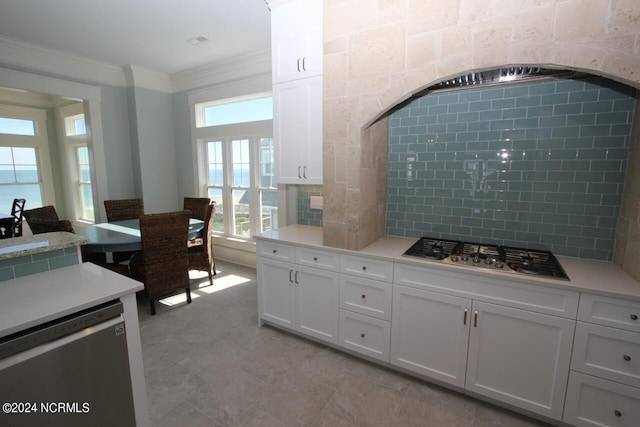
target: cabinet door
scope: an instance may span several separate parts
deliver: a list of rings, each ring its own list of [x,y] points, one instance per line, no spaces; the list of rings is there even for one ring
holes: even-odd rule
[[[257,264],[258,304],[259,317],[263,319],[288,328],[295,329],[296,321],[295,317],[296,313],[295,306],[295,293],[296,289],[294,281],[296,267],[294,264],[258,257]]]
[[[277,179],[279,184],[322,184],[322,77],[315,77],[278,84],[273,86],[274,117],[274,133]]]
[[[302,81],[302,90],[304,94],[304,110],[305,114],[304,119],[305,126],[302,128],[304,145],[305,149],[302,164],[303,168],[302,171],[303,183],[310,184],[319,185],[323,183],[323,127],[322,123],[323,95],[323,80],[321,76],[316,77],[307,78]]]
[[[322,57],[323,53],[322,42],[322,0],[295,0],[273,7],[271,14],[272,40],[272,78],[273,84],[319,75],[322,73]]]
[[[393,297],[391,344],[391,354],[390,363],[435,379],[458,386],[464,386],[470,318],[471,300],[402,286],[394,285]]]
[[[474,301],[471,319],[471,328],[466,383],[467,389],[503,402],[541,414],[557,420],[561,419],[568,375],[575,321],[537,313]]]
[[[303,152],[303,142],[300,136],[302,132],[301,127],[306,124],[301,123],[301,109],[303,104],[300,93],[301,89],[301,84],[299,80],[273,86],[273,100],[274,110],[273,114],[274,134],[277,180],[278,184],[295,184],[301,181],[301,172]]]
[[[302,333],[337,344],[339,331],[338,325],[339,317],[339,278],[338,273],[298,265],[294,276],[297,292],[297,329]]]

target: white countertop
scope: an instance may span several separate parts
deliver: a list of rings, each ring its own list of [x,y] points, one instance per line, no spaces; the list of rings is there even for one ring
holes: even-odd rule
[[[17,237],[13,238],[0,240],[0,260],[12,258],[71,247],[79,246],[90,241],[86,238],[73,233],[63,232],[51,232],[28,236]]]
[[[71,314],[143,289],[143,284],[131,279],[91,263],[84,263],[46,272],[31,275],[16,279],[0,282],[0,338],[8,335]]]
[[[627,274],[621,267],[611,262],[561,256],[556,257],[569,277],[569,281],[546,278],[540,278],[517,274],[510,274],[479,268],[447,264],[435,261],[401,256],[418,239],[389,236],[385,236],[360,251],[354,251],[336,248],[324,247],[322,243],[322,228],[302,225],[291,225],[277,230],[267,232],[255,238],[330,250],[340,253],[353,254],[360,254],[391,261],[424,266],[441,270],[445,270],[510,280],[516,282],[547,286],[552,286],[570,290],[587,292],[614,297],[631,299],[640,301],[640,283]]]

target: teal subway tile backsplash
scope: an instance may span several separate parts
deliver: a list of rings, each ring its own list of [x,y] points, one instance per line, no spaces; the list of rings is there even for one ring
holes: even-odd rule
[[[389,169],[389,199],[385,234],[412,237],[427,235],[436,237],[480,240],[484,242],[549,250],[557,254],[607,260],[612,260],[616,225],[622,198],[635,100],[633,88],[606,79],[593,77],[581,80],[556,80],[428,95],[409,102],[390,116]]]
[[[322,226],[322,210],[310,208],[310,196],[322,196],[322,185],[298,185],[297,206],[297,223],[299,224],[317,226]]]

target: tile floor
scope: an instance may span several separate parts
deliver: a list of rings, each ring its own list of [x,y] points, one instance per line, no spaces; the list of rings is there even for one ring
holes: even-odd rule
[[[201,287],[207,279],[192,278],[192,304],[188,305],[182,294],[169,298],[164,303],[157,303],[157,315],[151,318],[145,297],[139,298],[140,328],[151,419],[155,427],[198,426],[251,426],[270,427],[293,426],[400,426],[490,426],[517,427],[546,425],[485,403],[361,360],[346,354],[267,326],[257,326],[256,270],[219,261],[213,287]]]

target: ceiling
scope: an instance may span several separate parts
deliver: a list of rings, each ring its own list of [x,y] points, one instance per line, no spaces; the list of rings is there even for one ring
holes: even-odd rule
[[[169,75],[198,67],[270,48],[270,13],[265,0],[14,0],[0,0],[0,36],[84,57],[118,66],[133,65]],[[194,46],[187,40],[205,36],[210,40]]]

